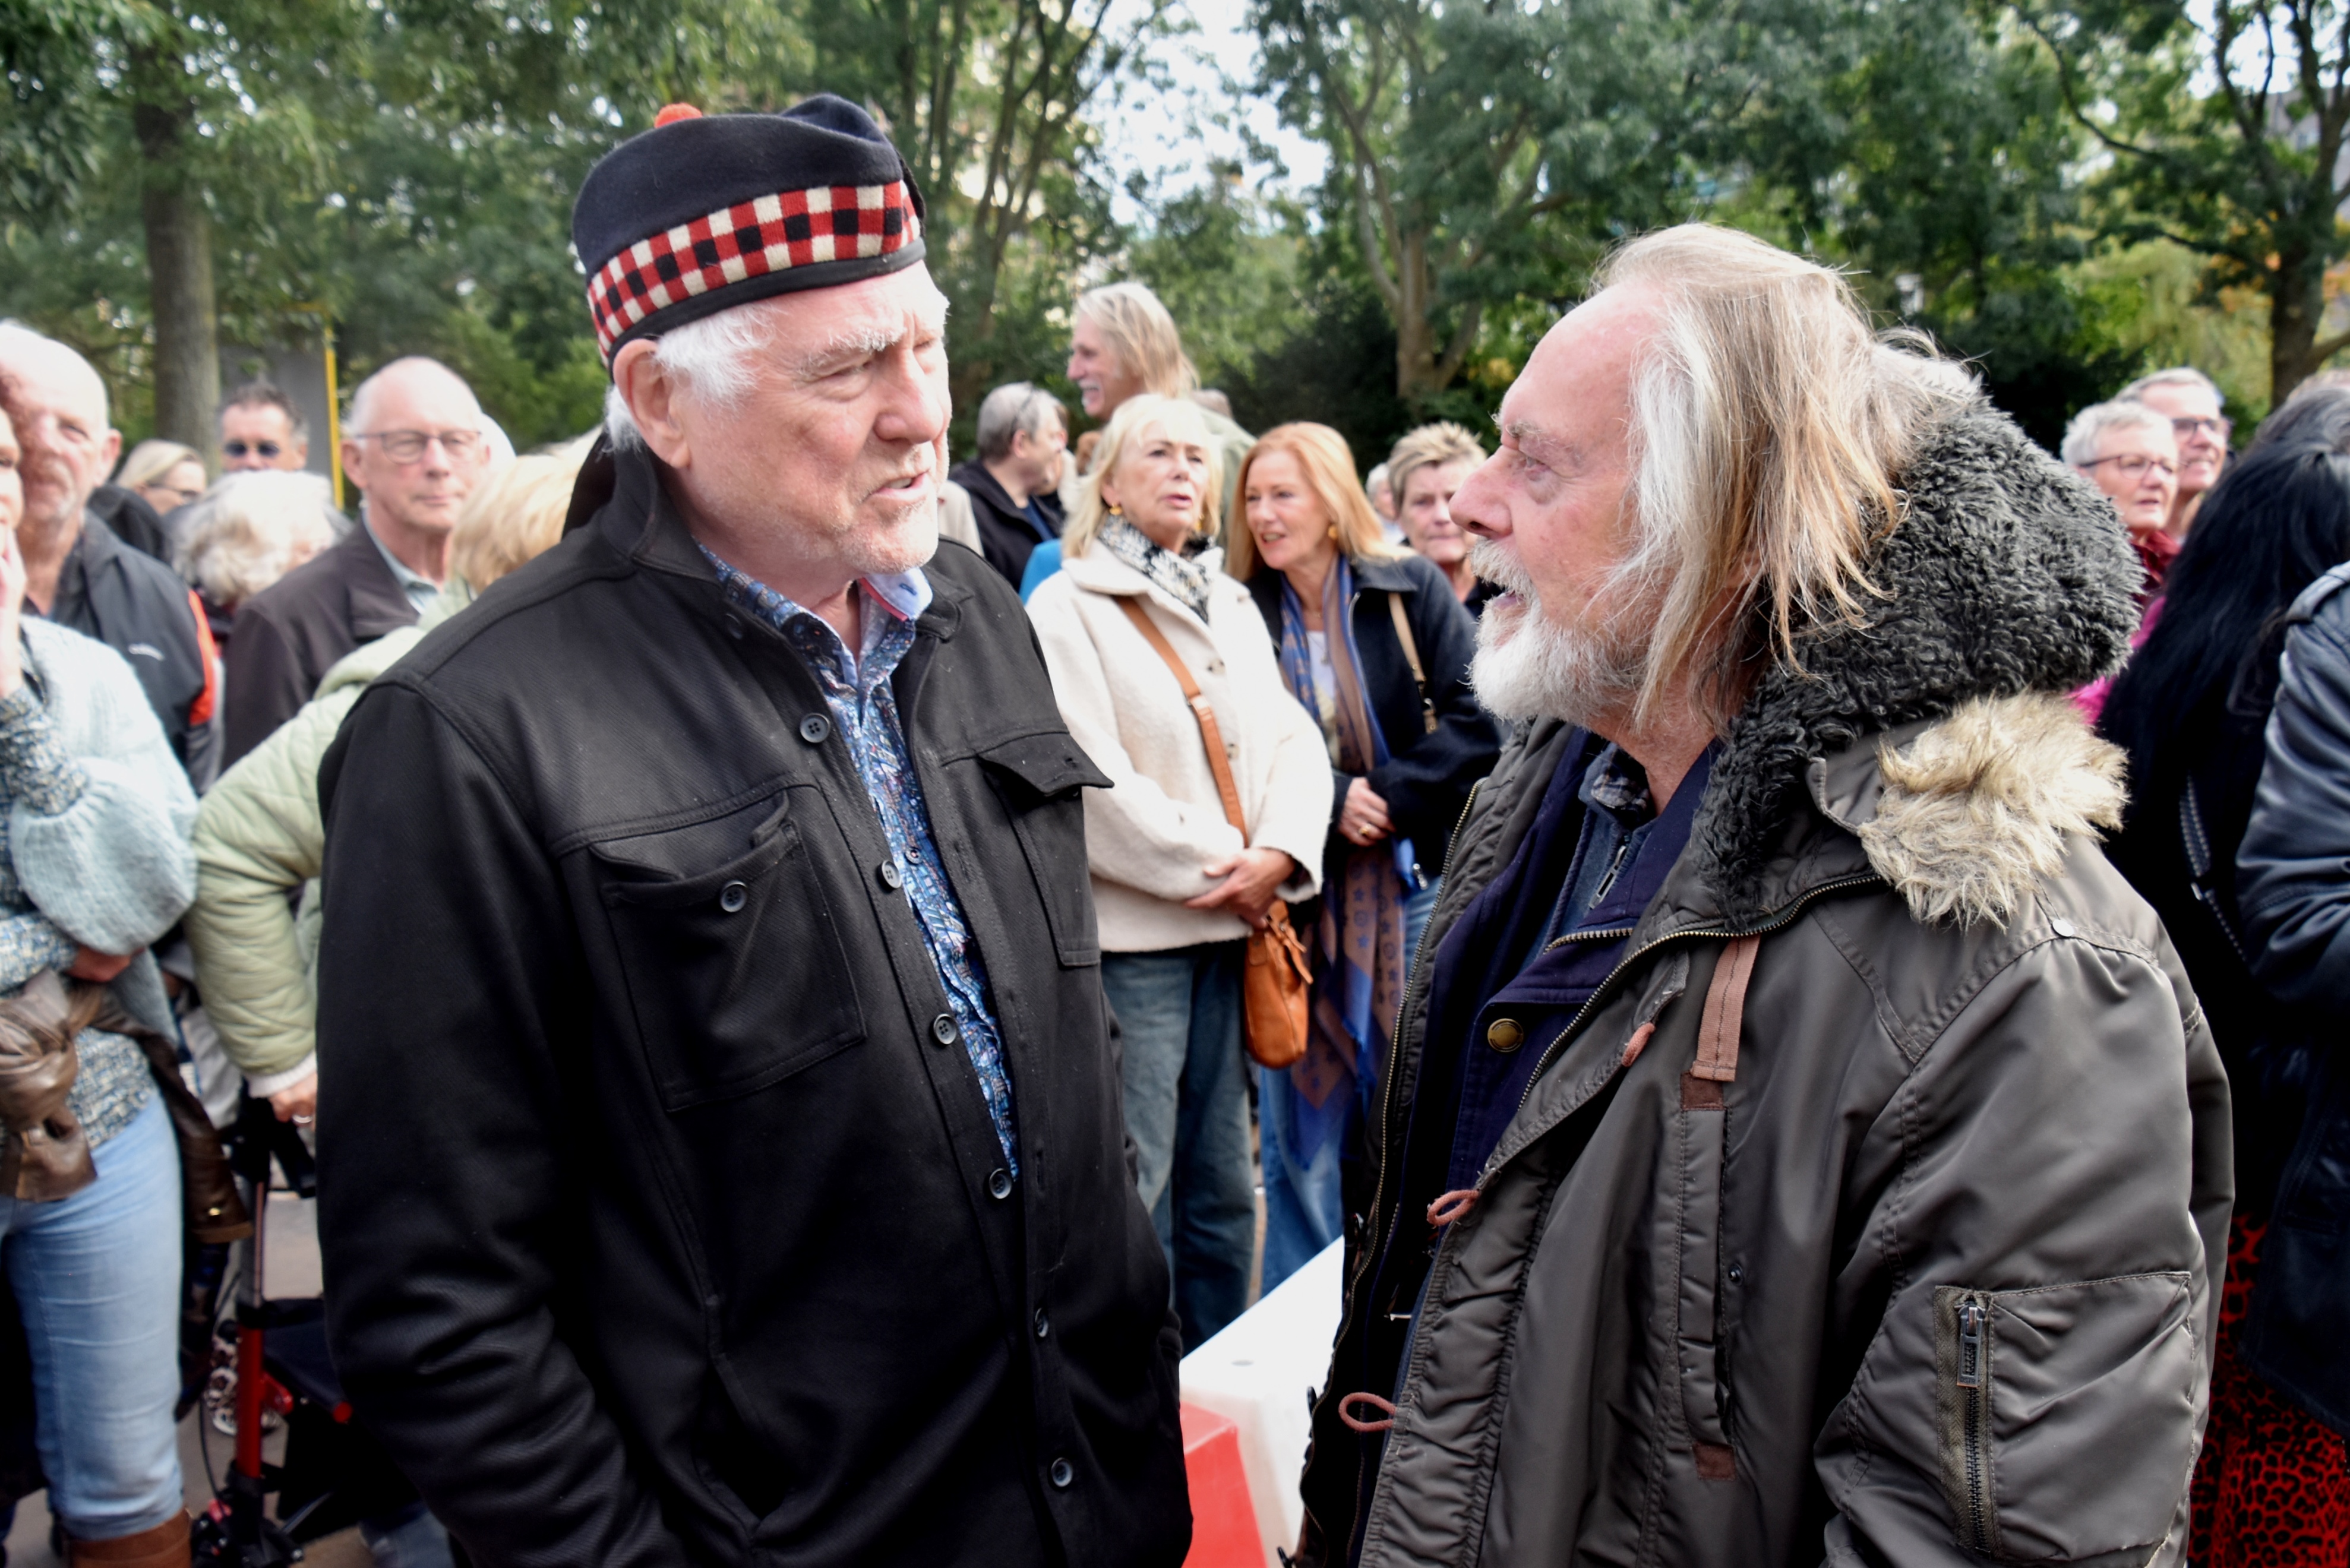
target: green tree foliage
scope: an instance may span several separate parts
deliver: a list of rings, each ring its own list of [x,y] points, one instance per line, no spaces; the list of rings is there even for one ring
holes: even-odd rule
[[[2350,342],[2350,332],[2322,337],[2326,269],[2350,253],[2350,234],[2338,216],[2350,191],[2344,140],[2350,129],[2350,10],[2337,0],[2212,0],[2198,5],[2093,0],[2078,5],[2027,4],[2021,12],[2054,58],[2071,111],[2113,157],[2101,186],[2112,203],[2106,228],[2129,240],[2165,238],[2207,258],[2206,293],[2247,285],[2266,295],[2270,317],[2270,399],[2277,402]]]

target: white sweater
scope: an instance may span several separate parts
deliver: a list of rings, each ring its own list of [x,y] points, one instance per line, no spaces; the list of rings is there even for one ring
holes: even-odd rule
[[[1214,555],[1202,558],[1213,584],[1206,621],[1098,545],[1040,585],[1027,605],[1071,735],[1115,785],[1085,794],[1090,869],[1105,951],[1154,951],[1242,938],[1247,926],[1229,911],[1188,909],[1182,904],[1215,885],[1201,869],[1242,847],[1241,836],[1227,822],[1197,722],[1175,677],[1118,603],[1138,595],[1211,703],[1227,747],[1249,828],[1248,845],[1287,852],[1303,870],[1280,893],[1293,902],[1315,893],[1332,802],[1328,758],[1319,729],[1284,685],[1265,624],[1244,587],[1222,571]]]

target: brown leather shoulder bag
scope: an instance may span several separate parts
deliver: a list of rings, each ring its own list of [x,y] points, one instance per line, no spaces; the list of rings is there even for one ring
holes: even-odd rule
[[[1264,926],[1251,932],[1247,941],[1244,989],[1244,1036],[1251,1057],[1274,1071],[1288,1068],[1305,1054],[1310,1012],[1310,963],[1284,904],[1276,898]],[[1136,597],[1120,597],[1121,608],[1178,680],[1197,722],[1227,818],[1247,842],[1248,827],[1216,715],[1187,667]]]

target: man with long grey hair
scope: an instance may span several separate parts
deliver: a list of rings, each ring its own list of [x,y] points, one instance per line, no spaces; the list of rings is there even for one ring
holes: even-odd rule
[[[2177,1562],[2202,1412],[2230,1189],[2225,1079],[2160,923],[2105,862],[2095,835],[2118,818],[2121,758],[2087,730],[2066,694],[2118,661],[2133,625],[2137,567],[2101,495],[2038,452],[1926,345],[1880,341],[1841,276],[1742,234],[1690,225],[1628,244],[1535,351],[1501,407],[1502,446],[1452,500],[1498,597],[1482,617],[1473,678],[1484,702],[1522,727],[1461,825],[1386,1071],[1374,1203],[1353,1225],[1344,1323],[1315,1417],[1305,1563]]]
[[[498,1563],[1176,1566],[1190,1537],[1166,1265],[1128,1172],[1079,794],[1108,783],[1071,740],[1017,597],[977,556],[934,549],[948,399],[944,300],[923,265],[921,197],[897,151],[860,109],[824,95],[781,114],[703,115],[676,105],[589,171],[572,225],[612,387],[605,441],[581,472],[567,537],[423,639],[358,701],[318,774],[327,826],[317,1018],[322,1240],[334,1359],[354,1407],[475,1561]]]

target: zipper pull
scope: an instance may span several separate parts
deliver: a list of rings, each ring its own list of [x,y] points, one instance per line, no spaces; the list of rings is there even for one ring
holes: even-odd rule
[[[1979,1302],[1970,1299],[1960,1303],[1958,1309],[1959,1325],[1959,1350],[1956,1383],[1959,1387],[1978,1388],[1981,1386],[1984,1310]]]

